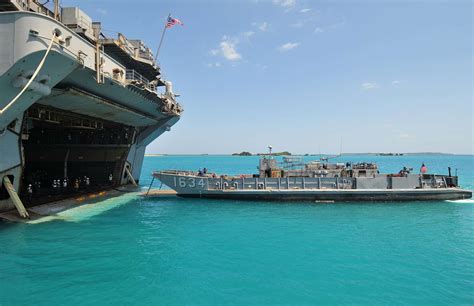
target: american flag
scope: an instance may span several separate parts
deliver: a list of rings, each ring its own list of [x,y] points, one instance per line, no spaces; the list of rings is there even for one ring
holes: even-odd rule
[[[171,17],[170,15],[167,20],[166,27],[166,28],[170,28],[175,25],[177,24],[184,25],[179,19]]]

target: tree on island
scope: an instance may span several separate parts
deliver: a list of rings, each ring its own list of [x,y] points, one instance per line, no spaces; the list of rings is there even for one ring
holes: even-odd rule
[[[284,152],[274,152],[270,154],[268,153],[259,153],[256,155],[261,156],[265,155],[278,156],[289,156],[293,155],[291,153],[287,151],[282,151]],[[240,153],[234,153],[231,155],[236,156],[252,156],[252,153],[245,151],[244,151]]]
[[[236,156],[252,156],[252,154],[250,152],[244,151],[240,153],[234,153],[231,155]]]
[[[258,153],[259,156],[263,155],[280,156],[289,156],[293,155],[291,153],[287,151],[282,151],[284,152],[274,152],[270,154],[268,153]]]

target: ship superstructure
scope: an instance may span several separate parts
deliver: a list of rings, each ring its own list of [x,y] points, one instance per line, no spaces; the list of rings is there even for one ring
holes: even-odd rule
[[[130,39],[119,33],[115,39],[103,36],[100,22],[93,22],[87,14],[75,7],[60,7],[56,1],[51,9],[34,0],[0,0],[0,212],[15,208],[7,188],[10,182],[27,206],[70,196],[83,191],[124,185],[139,179],[146,146],[174,125],[178,121],[183,110],[172,90],[171,82],[165,81],[150,49],[140,40]]]

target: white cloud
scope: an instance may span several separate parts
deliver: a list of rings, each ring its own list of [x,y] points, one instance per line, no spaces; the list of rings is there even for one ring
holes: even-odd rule
[[[416,135],[404,133],[405,134],[401,134],[400,133],[399,138],[404,139],[412,139],[416,138]]]
[[[306,13],[312,10],[313,9],[307,8],[303,8],[305,9],[301,9],[300,12],[301,13]]]
[[[269,25],[267,22],[263,22],[259,24],[255,23],[254,24],[260,31],[264,32],[268,31]]]
[[[336,29],[342,27],[346,25],[346,17],[344,16],[342,16],[341,20],[332,24],[328,26],[327,27],[327,28]]]
[[[272,0],[273,4],[288,8],[293,7],[296,5],[296,0]]]
[[[304,26],[304,22],[303,21],[299,21],[290,25],[292,27],[298,28],[302,28]]]
[[[398,85],[398,84],[406,82],[406,80],[394,80],[390,83],[393,85]]]
[[[291,50],[296,48],[301,44],[299,43],[293,43],[289,42],[287,43],[282,45],[278,47],[278,50],[282,52],[290,51]]]
[[[364,82],[366,83],[362,83],[361,86],[364,90],[372,90],[378,88],[378,84],[374,82]]]
[[[236,39],[232,39],[225,36],[224,36],[222,40],[219,45],[219,48],[210,50],[211,55],[216,56],[220,55],[221,56],[230,61],[237,61],[241,59],[242,59],[242,55],[238,53],[236,49],[236,45],[240,42]]]
[[[251,25],[261,31],[264,32],[268,31],[269,29],[270,24],[266,22],[257,23],[259,22],[253,22]]]
[[[316,27],[314,31],[314,35],[315,34],[323,33],[324,32],[323,28],[319,27]]]
[[[237,40],[231,40],[227,39],[229,40],[225,40],[220,43],[220,51],[222,56],[228,60],[232,61],[236,61],[241,59],[242,58],[241,54],[237,53],[236,46],[238,42]]]
[[[105,9],[101,8],[97,8],[96,11],[98,13],[102,15],[105,15],[109,12]]]
[[[217,62],[213,63],[209,63],[207,66],[211,68],[217,68],[221,66],[221,63]]]
[[[238,52],[237,47],[239,45],[250,41],[250,37],[255,36],[256,32],[252,30],[247,30],[249,31],[242,32],[236,35],[230,36],[224,35],[221,40],[218,47],[208,51],[211,56],[218,56],[222,57],[227,60],[235,63],[242,60],[242,54]],[[264,22],[262,23],[252,23],[252,26],[257,27],[262,31],[266,30],[268,23]],[[209,67],[217,67],[221,66],[221,63],[214,64],[208,64]]]
[[[298,19],[295,23],[291,24],[290,23],[290,27],[301,28],[305,26],[309,26],[312,27],[315,25],[318,18],[314,16],[309,16],[307,15],[303,18]]]

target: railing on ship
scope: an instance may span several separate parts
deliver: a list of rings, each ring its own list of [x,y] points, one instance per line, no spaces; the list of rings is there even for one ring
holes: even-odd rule
[[[125,78],[128,83],[134,84],[141,84],[145,87],[151,91],[156,92],[156,85],[151,82],[133,69],[126,69],[125,76]]]
[[[27,0],[15,0],[17,1],[12,0],[11,2],[16,2],[22,9],[26,11],[30,11],[31,10],[48,16],[54,18],[54,14],[49,8],[44,5],[50,1],[47,1],[43,4],[40,3]]]

